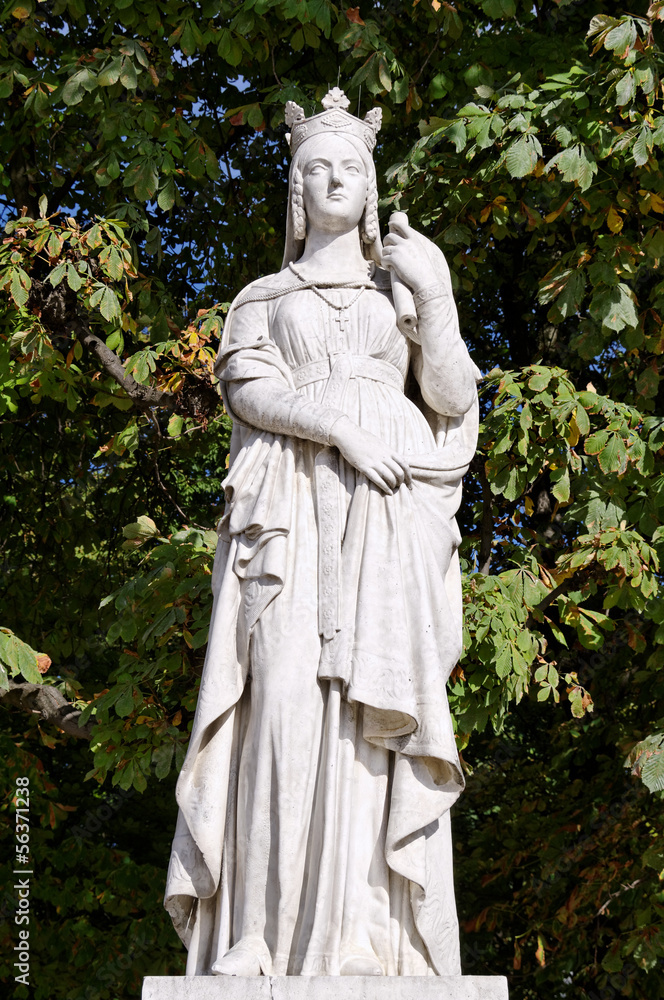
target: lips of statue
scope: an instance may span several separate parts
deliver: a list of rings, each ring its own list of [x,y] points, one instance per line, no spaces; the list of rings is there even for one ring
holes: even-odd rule
[[[322,138],[317,143],[311,159],[307,162],[303,172],[303,196],[308,228],[330,233],[343,233],[351,230],[359,224],[365,207],[367,194],[367,176],[365,166],[352,144],[339,136],[330,135]]]

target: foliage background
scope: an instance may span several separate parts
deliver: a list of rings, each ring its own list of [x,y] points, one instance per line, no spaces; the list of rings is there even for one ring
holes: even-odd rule
[[[324,0],[11,0],[0,12],[0,209],[8,226],[0,254],[0,413],[1,487],[0,682],[4,956],[16,943],[12,881],[15,777],[31,779],[31,989],[15,984],[9,956],[0,973],[18,997],[103,1000],[138,996],[143,975],[182,973],[183,951],[160,906],[174,816],[173,784],[186,747],[205,647],[209,581],[230,430],[211,383],[211,364],[227,304],[246,282],[280,266],[287,173],[282,106],[291,98],[310,109],[338,80],[362,112],[378,103],[385,119],[377,155],[384,222],[396,207],[439,244],[451,263],[464,335],[485,377],[481,449],[467,478],[462,518],[467,650],[452,679],[451,702],[470,783],[455,817],[458,897],[466,974],[508,974],[514,998],[664,998],[662,795],[664,788],[664,608],[659,591],[663,550],[662,401],[664,211],[661,2],[621,5],[583,0],[395,0],[345,9]]]

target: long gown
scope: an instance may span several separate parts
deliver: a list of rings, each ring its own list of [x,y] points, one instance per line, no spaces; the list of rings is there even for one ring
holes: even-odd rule
[[[385,975],[460,975],[458,933],[452,874],[450,809],[463,787],[445,686],[461,650],[461,607],[456,514],[462,476],[476,447],[477,405],[457,417],[441,417],[424,404],[408,369],[414,347],[398,329],[388,281],[380,270],[366,288],[298,287],[298,279],[288,270],[253,283],[236,301],[228,319],[217,370],[223,386],[248,379],[279,378],[284,388],[345,414],[410,458],[415,483],[386,495],[348,464],[334,448],[295,436],[256,429],[235,420],[226,498],[213,576],[214,604],[207,656],[188,755],[178,783],[179,818],[169,870],[166,904],[189,951],[187,975],[210,975],[215,962],[240,940],[258,956],[264,975],[337,975],[346,956],[377,957]],[[453,300],[445,296],[427,304],[429,326],[459,337]],[[408,378],[418,403],[403,391]]]

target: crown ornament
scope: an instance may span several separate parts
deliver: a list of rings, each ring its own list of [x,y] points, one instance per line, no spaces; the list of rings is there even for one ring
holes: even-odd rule
[[[372,153],[376,144],[376,136],[381,127],[382,113],[380,108],[371,109],[362,120],[346,111],[351,102],[340,88],[334,86],[322,100],[323,111],[306,119],[303,107],[292,101],[288,101],[285,106],[285,122],[291,131],[286,136],[293,154],[305,140],[317,134],[327,134],[334,132],[350,134],[362,140]]]

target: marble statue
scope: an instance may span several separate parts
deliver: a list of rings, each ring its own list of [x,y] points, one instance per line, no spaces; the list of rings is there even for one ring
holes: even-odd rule
[[[253,282],[236,298],[228,314],[216,370],[234,430],[212,585],[215,597],[208,650],[188,755],[178,782],[179,816],[168,877],[166,905],[188,950],[187,976],[460,976],[449,811],[464,786],[446,694],[446,681],[461,652],[462,616],[456,521],[462,478],[477,446],[477,371],[460,336],[448,269],[442,252],[397,213],[381,244],[373,158],[381,112],[372,109],[363,120],[348,114],[345,94],[335,87],[323,101],[323,111],[308,118],[290,101],[286,109],[292,155],[283,270]]]

